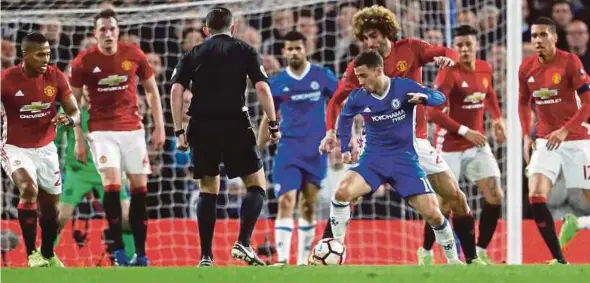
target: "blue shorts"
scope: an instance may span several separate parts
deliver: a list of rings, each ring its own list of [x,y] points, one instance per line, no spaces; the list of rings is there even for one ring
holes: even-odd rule
[[[273,179],[277,185],[277,197],[289,191],[301,189],[304,181],[317,185],[319,187],[327,172],[327,159],[326,155],[320,155],[318,150],[319,142],[315,143],[306,142],[303,138],[298,141],[287,138],[280,141],[277,147],[277,151],[273,166]]]
[[[418,160],[405,160],[399,157],[386,156],[375,154],[369,154],[365,153],[360,159],[358,163],[352,166],[350,170],[354,171],[361,175],[365,181],[371,188],[371,193],[374,193],[382,184],[389,183],[395,191],[403,198],[407,198],[411,196],[424,194],[433,193],[431,186],[423,170],[420,166]]]

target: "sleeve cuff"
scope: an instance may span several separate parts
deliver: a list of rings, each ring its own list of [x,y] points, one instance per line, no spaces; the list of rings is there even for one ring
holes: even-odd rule
[[[462,136],[463,136],[471,129],[463,125],[461,125],[458,130],[458,134]]]

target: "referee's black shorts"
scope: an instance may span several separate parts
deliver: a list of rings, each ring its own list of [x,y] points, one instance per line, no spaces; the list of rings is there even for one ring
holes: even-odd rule
[[[239,122],[221,125],[217,123],[201,121],[191,118],[188,128],[187,136],[192,155],[192,160],[194,168],[193,178],[200,179],[204,176],[215,176],[220,174],[220,163],[223,162],[226,174],[229,178],[244,177],[256,172],[262,168],[261,154],[258,148],[255,133],[249,122],[245,123]]]

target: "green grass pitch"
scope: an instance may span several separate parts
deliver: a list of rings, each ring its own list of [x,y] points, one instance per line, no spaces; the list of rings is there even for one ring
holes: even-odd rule
[[[23,283],[27,282],[50,283],[143,283],[192,282],[215,283],[221,282],[234,283],[263,283],[267,282],[271,283],[328,283],[333,282],[342,283],[346,282],[359,283],[365,282],[374,283],[384,282],[391,283],[395,282],[438,283],[454,282],[461,283],[474,283],[529,282],[533,283],[590,282],[590,265],[558,265],[554,266],[544,265],[509,266],[451,266],[440,265],[431,267],[411,266],[336,266],[274,267],[215,267],[211,268],[181,267],[174,268],[164,267],[134,268],[76,268],[54,269],[45,268],[37,269],[14,269],[2,268],[1,273],[1,283]]]

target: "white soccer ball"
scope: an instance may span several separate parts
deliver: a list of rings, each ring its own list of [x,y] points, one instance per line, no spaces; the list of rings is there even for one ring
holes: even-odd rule
[[[344,263],[346,256],[346,248],[339,240],[332,238],[327,238],[319,241],[316,245],[311,252],[310,259],[309,258],[310,264],[319,265],[341,265]]]

